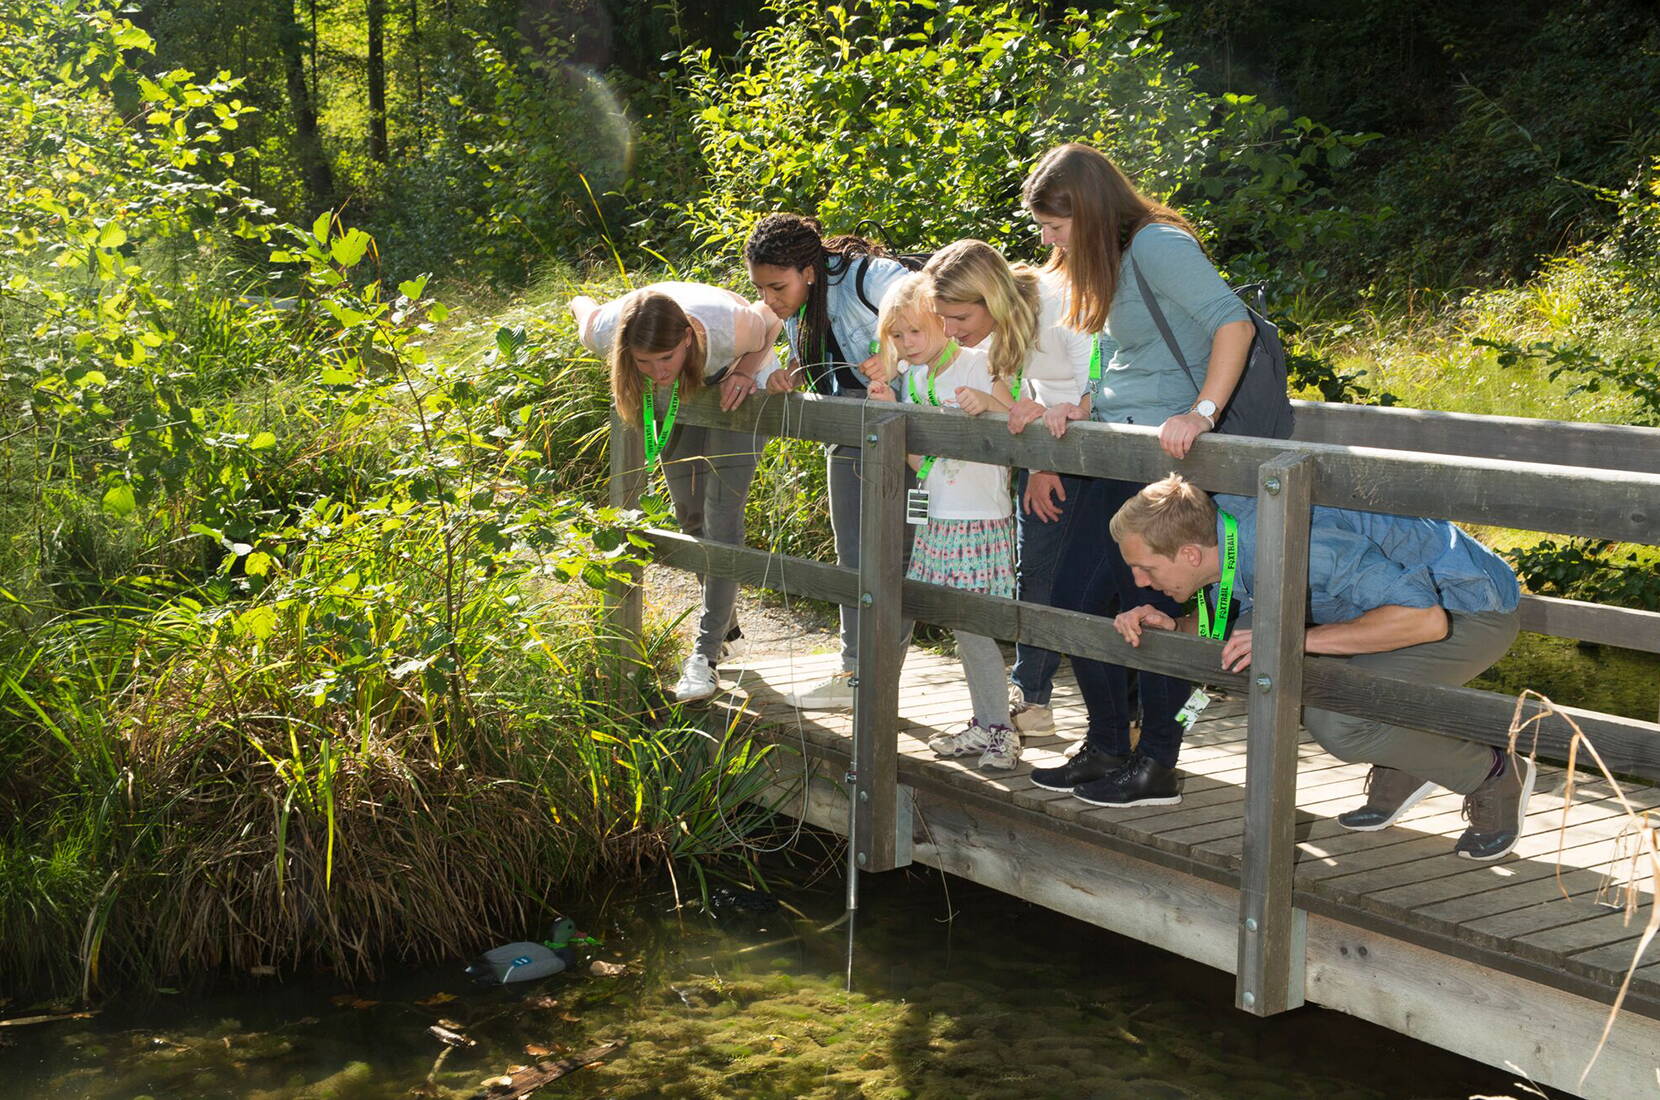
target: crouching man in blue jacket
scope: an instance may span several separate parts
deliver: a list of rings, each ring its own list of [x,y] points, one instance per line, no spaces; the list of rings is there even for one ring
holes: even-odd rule
[[[1312,511],[1309,562],[1310,621],[1304,649],[1309,653],[1344,657],[1381,676],[1460,686],[1502,658],[1518,632],[1519,587],[1515,575],[1503,561],[1450,522],[1316,506]],[[1148,604],[1122,612],[1113,625],[1129,643],[1138,646],[1143,629],[1178,630],[1225,638],[1220,663],[1230,671],[1243,671],[1251,662],[1250,612],[1255,578],[1256,504],[1253,498],[1219,494],[1214,498],[1174,473],[1131,498],[1115,515],[1109,528],[1139,584],[1162,591],[1181,604],[1199,594],[1195,612],[1176,620]],[[1371,763],[1364,805],[1338,816],[1343,827],[1370,832],[1393,824],[1436,784],[1463,795],[1469,826],[1454,847],[1458,856],[1489,861],[1509,853],[1520,837],[1535,776],[1533,761],[1477,742],[1308,706],[1303,722],[1320,746],[1343,761]],[[1217,606],[1217,595],[1230,590],[1240,610],[1232,631],[1224,631],[1230,608]]]

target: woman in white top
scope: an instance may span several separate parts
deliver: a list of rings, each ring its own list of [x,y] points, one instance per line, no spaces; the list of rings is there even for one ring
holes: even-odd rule
[[[963,239],[934,254],[924,269],[946,333],[967,345],[989,350],[994,369],[1008,379],[1015,403],[1009,414],[1009,431],[1019,433],[1051,407],[1088,404],[1092,361],[1099,363],[1099,342],[1063,323],[1069,306],[1065,280],[1022,264],[1010,265],[999,251],[984,242]],[[1019,470],[1017,476],[1019,568],[1019,599],[1045,605],[1052,603],[1056,567],[1073,518],[1073,507],[1085,479],[1051,472]],[[1060,654],[1019,642],[1012,671],[1014,724],[1023,734],[1054,730],[1050,701]]]
[[[582,344],[608,359],[614,405],[624,421],[643,427],[647,470],[661,462],[679,525],[689,535],[732,544],[743,543],[745,505],[758,457],[749,433],[675,424],[679,402],[706,384],[720,386],[723,409],[735,409],[779,367],[772,349],[780,323],[762,303],[751,303],[729,290],[697,283],[665,282],[647,286],[603,305],[584,295],[570,301]],[[674,689],[680,701],[706,700],[718,690],[716,667],[726,641],[738,635],[735,619],[736,581],[705,576],[697,642]]]

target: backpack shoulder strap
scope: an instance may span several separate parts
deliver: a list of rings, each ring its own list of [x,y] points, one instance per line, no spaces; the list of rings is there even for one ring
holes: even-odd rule
[[[874,315],[879,314],[879,307],[870,300],[865,290],[865,286],[871,257],[865,256],[860,259],[855,278],[855,289],[858,297],[862,304]]]
[[[1175,339],[1172,331],[1152,291],[1133,256],[1127,250],[1125,254],[1129,261],[1139,290],[1155,324],[1169,349],[1195,389],[1196,394],[1200,393],[1200,388]]]

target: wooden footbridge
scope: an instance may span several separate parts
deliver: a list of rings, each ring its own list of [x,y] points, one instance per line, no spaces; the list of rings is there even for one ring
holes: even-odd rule
[[[797,713],[782,696],[835,670],[838,657],[774,653],[722,673],[754,736],[803,753],[773,753],[778,810],[848,835],[855,865],[870,873],[922,862],[1236,974],[1236,1007],[1265,1016],[1314,1002],[1591,1098],[1660,1095],[1660,947],[1634,961],[1653,908],[1660,798],[1660,724],[1566,708],[1547,716],[1540,705],[1484,692],[1390,679],[1302,652],[1309,506],[1322,504],[1636,543],[1660,544],[1660,430],[1313,404],[1300,405],[1297,441],[1204,436],[1182,463],[1160,451],[1153,428],[1077,423],[1062,441],[1037,428],[1013,438],[1000,419],[932,409],[790,395],[722,414],[708,393],[680,407],[683,421],[864,447],[860,570],[660,532],[649,534],[656,561],[826,601],[861,604],[861,668],[853,716]],[[905,451],[1149,482],[1175,468],[1208,490],[1256,495],[1260,519],[1252,668],[1243,676],[1220,671],[1213,642],[1158,634],[1131,650],[1101,618],[902,580]],[[969,709],[956,661],[897,647],[903,617],[1196,679],[1226,693],[1189,735],[1179,764],[1187,779],[1180,805],[1111,811],[1032,786],[1029,769],[1058,762],[1083,733],[1083,717],[1064,674],[1057,683],[1057,736],[1031,741],[1019,772],[994,778],[925,750],[930,733],[959,724]],[[1333,819],[1360,801],[1364,766],[1339,763],[1308,740],[1298,723],[1302,703],[1506,745],[1514,718],[1529,719],[1520,741],[1542,763],[1526,836],[1511,857],[1486,865],[1453,857],[1462,800],[1448,793],[1427,800],[1389,831],[1348,834]],[[1660,614],[1526,596],[1524,630],[1660,653]],[[639,433],[613,421],[611,502],[631,507],[642,487]],[[639,587],[622,585],[609,598],[618,638],[639,636]],[[1571,718],[1620,782],[1618,793],[1578,747],[1570,774]],[[1623,983],[1623,1006],[1596,1053]]]

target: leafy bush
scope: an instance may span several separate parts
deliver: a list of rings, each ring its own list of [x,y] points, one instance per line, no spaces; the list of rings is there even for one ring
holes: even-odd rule
[[[1356,228],[1347,213],[1332,206],[1323,180],[1346,165],[1371,135],[1344,134],[1241,95],[1208,96],[1195,89],[1192,67],[1178,64],[1159,40],[1165,9],[1141,3],[1088,13],[1071,10],[1052,20],[1024,4],[950,5],[894,0],[828,7],[805,0],[776,0],[776,22],[745,40],[730,68],[705,49],[684,56],[708,178],[707,194],[683,207],[693,235],[713,253],[732,255],[756,216],[775,209],[808,210],[839,230],[874,219],[901,245],[937,246],[970,235],[1029,254],[1034,239],[1018,209],[1020,180],[1045,149],[1078,139],[1101,147],[1154,194],[1171,197],[1208,229],[1211,244],[1234,274],[1256,277],[1273,270],[1276,291],[1296,292],[1321,278],[1318,268],[1295,268],[1278,259],[1316,239],[1344,238]]]
[[[1565,539],[1561,544],[1547,538],[1534,545],[1506,552],[1530,590],[1536,593],[1645,610],[1660,611],[1660,551],[1589,539]]]

